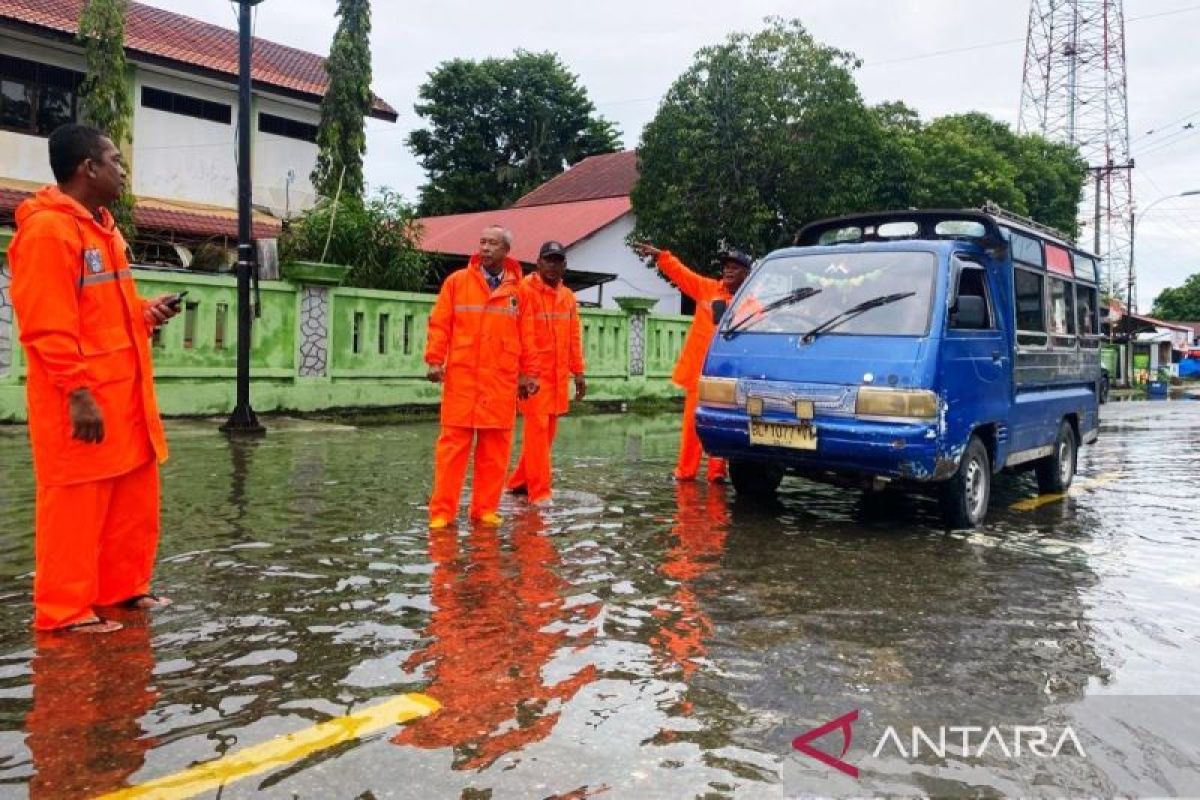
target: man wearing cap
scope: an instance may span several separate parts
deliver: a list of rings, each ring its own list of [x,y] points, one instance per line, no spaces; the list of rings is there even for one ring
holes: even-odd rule
[[[524,313],[532,316],[540,392],[518,403],[525,423],[519,463],[507,482],[509,492],[527,494],[531,504],[544,505],[551,501],[552,451],[559,416],[567,413],[570,399],[568,384],[573,377],[576,400],[582,400],[586,393],[581,327],[575,294],[562,283],[566,268],[566,252],[560,242],[551,240],[541,246],[536,271],[523,280],[518,299]]]
[[[695,415],[698,404],[698,384],[706,352],[716,329],[712,313],[712,303],[718,299],[728,303],[749,274],[753,262],[748,254],[737,250],[723,251],[717,255],[722,270],[720,280],[703,276],[689,268],[668,251],[662,250],[647,242],[633,244],[634,251],[641,257],[653,258],[659,270],[696,304],[693,320],[672,375],[672,381],[686,392],[680,448],[674,478],[682,482],[697,479],[703,454],[702,446],[695,428]],[[712,482],[723,482],[726,478],[725,460],[709,457],[707,479]]]
[[[509,256],[512,234],[501,226],[488,226],[481,234],[479,248],[466,266],[450,275],[444,282],[430,316],[425,357],[430,381],[443,384],[441,431],[436,445],[434,485],[429,505],[430,529],[444,529],[455,522],[469,458],[474,449],[473,487],[469,513],[470,520],[493,526],[501,524],[498,508],[510,455],[518,398],[538,393],[536,355],[533,344],[532,320],[524,312],[518,297],[522,272],[519,262]]]

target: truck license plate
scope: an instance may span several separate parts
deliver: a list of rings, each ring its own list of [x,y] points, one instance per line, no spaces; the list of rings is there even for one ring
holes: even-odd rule
[[[814,451],[817,447],[817,432],[814,425],[801,425],[771,422],[751,418],[749,430],[750,444],[755,445],[762,445]]]

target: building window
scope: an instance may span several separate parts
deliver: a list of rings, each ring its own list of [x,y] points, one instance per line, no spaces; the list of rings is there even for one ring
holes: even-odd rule
[[[313,124],[265,113],[260,113],[258,118],[259,122],[259,131],[265,133],[299,140],[315,144],[317,140],[318,127]]]
[[[58,126],[76,121],[77,99],[78,88],[84,77],[82,73],[0,54],[0,128],[47,137]]]
[[[225,104],[145,86],[143,86],[141,101],[143,107],[228,125],[232,123],[232,106]]]
[[[414,317],[411,315],[405,315],[403,321],[403,351],[404,355],[412,355]]]
[[[362,353],[363,336],[363,332],[365,316],[363,312],[356,311],[353,315],[352,332],[352,351],[355,355]]]

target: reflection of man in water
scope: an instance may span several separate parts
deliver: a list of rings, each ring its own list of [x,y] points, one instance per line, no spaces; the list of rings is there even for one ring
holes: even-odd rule
[[[138,720],[154,706],[158,695],[151,687],[155,664],[145,620],[136,620],[100,641],[93,637],[76,637],[47,632],[36,633],[36,652],[32,662],[33,706],[25,721],[27,747],[31,752],[34,770],[28,791],[31,800],[93,797],[127,786],[127,779],[142,767],[145,753],[155,745],[154,739],[146,738]]]
[[[672,533],[675,541],[659,571],[678,585],[666,602],[652,613],[661,628],[650,640],[659,657],[682,670],[684,680],[690,678],[698,666],[697,662],[706,655],[706,640],[712,636],[712,624],[700,605],[692,583],[720,564],[730,519],[727,501],[723,492],[715,491],[704,494],[696,483],[678,483],[676,487],[677,510]]]
[[[544,684],[541,671],[565,647],[581,647],[592,635],[576,638],[560,623],[578,624],[595,618],[599,605],[564,608],[563,581],[554,571],[559,557],[538,510],[530,510],[516,520],[510,548],[503,548],[494,528],[474,528],[465,554],[459,554],[457,535],[451,531],[432,531],[430,538],[430,556],[435,566],[432,581],[433,614],[425,633],[432,641],[404,664],[409,671],[427,664],[430,683],[424,690],[442,702],[442,710],[409,725],[392,739],[394,743],[430,749],[454,747],[454,769],[483,769],[505,754],[516,751],[551,734],[560,712],[546,713],[546,706],[555,699],[565,703],[597,676],[592,664],[553,686]]]

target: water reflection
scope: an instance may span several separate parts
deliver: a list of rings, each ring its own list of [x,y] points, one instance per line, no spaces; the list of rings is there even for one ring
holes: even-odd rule
[[[31,800],[89,797],[124,787],[129,777],[140,769],[147,753],[157,742],[146,736],[139,720],[154,707],[158,695],[151,682],[155,663],[146,621],[130,615],[123,630],[104,636],[71,635],[37,631],[36,652],[32,661],[33,705],[25,720],[26,742],[35,769],[29,785]]]
[[[724,547],[730,516],[727,499],[723,487],[714,486],[705,491],[698,482],[680,482],[675,487],[676,508],[671,532],[672,543],[660,568],[661,574],[675,584],[675,590],[653,612],[659,628],[651,637],[651,643],[666,664],[678,669],[685,681],[691,677],[706,654],[706,640],[712,636],[712,622],[705,613],[696,594],[695,581],[718,566]]]
[[[564,598],[565,583],[555,571],[560,557],[538,510],[527,510],[516,518],[507,547],[497,529],[474,527],[463,544],[454,531],[430,532],[429,556],[434,565],[431,594],[435,609],[423,634],[432,640],[407,660],[405,670],[425,667],[426,691],[443,703],[443,710],[404,729],[391,741],[427,749],[454,748],[454,769],[469,770],[484,768],[500,757],[547,737],[558,720],[560,707],[597,676],[595,667],[589,664],[563,680],[548,685],[542,673],[562,647],[583,648],[593,635],[588,623],[600,610],[596,605],[567,607]]]

